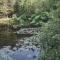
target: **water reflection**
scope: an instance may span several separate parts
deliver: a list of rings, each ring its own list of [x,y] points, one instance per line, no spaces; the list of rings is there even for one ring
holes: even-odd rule
[[[36,60],[38,56],[39,52],[39,49],[35,47],[29,46],[25,47],[26,48],[22,47],[17,50],[17,46],[15,50],[15,51],[9,49],[9,47],[1,49],[0,50],[0,60],[8,60],[6,59],[11,60]]]
[[[10,29],[8,29],[10,27],[6,25],[0,25],[0,47],[1,49],[0,49],[0,60],[36,60],[38,56],[39,53],[39,49],[36,46],[33,46],[33,43],[32,42],[30,42],[30,39],[27,39],[26,38],[24,39],[24,37],[29,37],[33,35],[28,35],[28,34],[18,34],[17,36],[15,33],[13,33]],[[13,46],[14,48],[11,49],[11,46]],[[2,46],[5,46],[3,48],[1,48]],[[16,43],[19,43],[16,45]],[[22,37],[23,39],[21,39]],[[17,39],[18,41],[16,41]],[[20,45],[21,45],[21,48]],[[25,42],[24,41],[25,41]],[[22,44],[22,45],[21,45]],[[10,46],[9,46],[10,45]]]

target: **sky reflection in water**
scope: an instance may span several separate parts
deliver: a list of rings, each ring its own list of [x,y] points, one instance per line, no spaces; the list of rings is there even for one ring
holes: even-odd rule
[[[39,49],[35,47],[31,47],[29,46],[24,48],[19,48],[18,51],[16,47],[15,50],[16,51],[9,50],[8,46],[7,48],[0,49],[0,60],[8,60],[6,59],[11,60],[36,60],[39,53]]]

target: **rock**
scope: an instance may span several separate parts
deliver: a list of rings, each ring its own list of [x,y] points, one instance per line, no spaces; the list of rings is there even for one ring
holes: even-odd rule
[[[22,28],[15,33],[20,34],[34,34],[34,33],[39,31],[41,29],[39,28]]]
[[[16,51],[17,49],[17,47],[15,47],[11,50]]]

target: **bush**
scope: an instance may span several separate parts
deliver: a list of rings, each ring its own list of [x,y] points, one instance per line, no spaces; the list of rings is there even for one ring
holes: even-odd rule
[[[42,27],[42,33],[41,31],[40,36],[39,40],[40,38],[40,43],[43,43],[41,45],[41,49],[42,49],[44,53],[43,52],[43,57],[41,54],[40,56],[40,60],[60,60],[59,56],[60,58],[60,50],[59,52],[60,48],[60,20],[58,19],[55,20],[49,21],[50,22],[46,23],[44,27]],[[42,52],[42,51],[41,50],[41,52]]]

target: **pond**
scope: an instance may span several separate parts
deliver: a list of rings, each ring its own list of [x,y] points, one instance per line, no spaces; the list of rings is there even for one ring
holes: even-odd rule
[[[35,45],[33,45],[32,41],[30,42],[30,38],[29,37],[31,37],[33,34],[28,33],[28,32],[30,32],[30,31],[33,32],[33,29],[31,28],[30,29],[26,29],[26,28],[25,29],[22,29],[18,31],[17,32],[21,33],[21,30],[22,30],[22,33],[23,31],[25,32],[23,34],[15,34],[15,33],[13,33],[12,31],[7,28],[7,26],[5,27],[5,25],[2,26],[0,26],[0,60],[37,60],[39,54],[40,49],[36,47]],[[25,34],[27,32],[28,34]],[[12,48],[13,45],[13,48]],[[31,30],[32,29],[32,30]],[[36,30],[36,29],[35,29]],[[28,38],[28,39],[27,39]]]
[[[8,46],[5,48],[0,49],[0,60],[37,60],[39,52],[39,49],[34,46],[32,47],[33,46],[22,47],[18,49],[15,47],[14,47],[12,51],[11,49],[10,51],[9,46]]]

